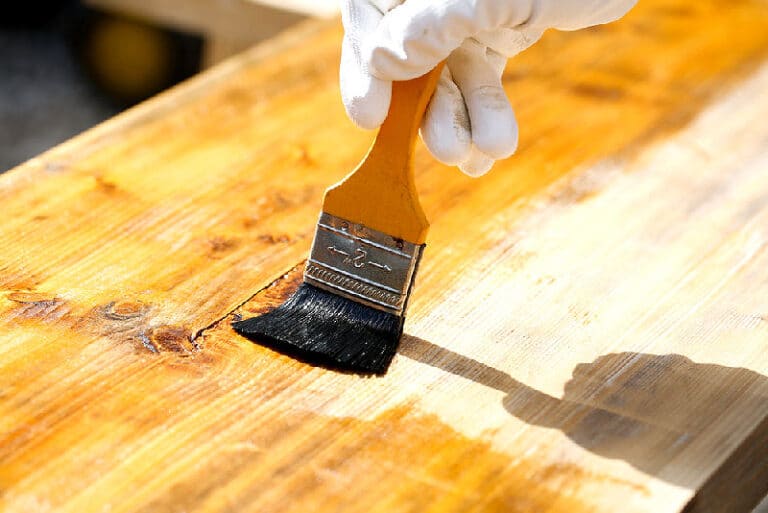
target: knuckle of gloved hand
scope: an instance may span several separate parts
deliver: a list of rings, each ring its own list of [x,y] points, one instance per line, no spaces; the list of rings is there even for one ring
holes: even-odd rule
[[[403,80],[407,78],[403,76],[402,70],[406,64],[405,49],[394,51],[389,47],[373,41],[365,45],[362,53],[364,62],[366,62],[369,72],[380,79],[389,80]]]
[[[406,80],[414,78],[427,72],[445,57],[441,48],[428,38],[422,39],[405,37],[396,41],[385,39],[371,38],[364,47],[364,58],[371,72],[379,78],[389,80]]]
[[[377,7],[382,13],[386,13],[393,9],[404,2],[404,0],[366,0],[371,2],[371,4]]]

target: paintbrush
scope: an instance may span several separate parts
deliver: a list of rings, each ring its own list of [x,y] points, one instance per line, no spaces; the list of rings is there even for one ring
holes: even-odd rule
[[[419,126],[442,69],[441,64],[428,74],[412,80],[393,83],[390,109],[367,155],[354,171],[339,183],[327,190],[309,258],[304,271],[304,281],[286,302],[264,315],[232,323],[235,331],[248,338],[305,362],[345,371],[366,374],[384,374],[398,348],[413,282],[423,251],[429,225],[419,201],[413,175],[412,157]]]

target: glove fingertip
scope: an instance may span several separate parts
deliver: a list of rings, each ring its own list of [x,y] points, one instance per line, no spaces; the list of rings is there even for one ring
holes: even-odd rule
[[[342,99],[347,115],[358,127],[369,130],[379,127],[387,116],[391,99],[391,82],[381,81],[358,70],[356,74],[348,73],[342,73],[342,86],[341,91]]]
[[[476,130],[473,134],[474,143],[481,152],[497,160],[507,158],[514,154],[518,145],[518,131],[516,123],[504,125],[499,123],[485,129]]]
[[[469,158],[458,166],[461,171],[469,177],[476,178],[484,175],[489,172],[495,163],[494,159],[482,153],[480,150],[473,146]]]
[[[381,125],[385,119],[388,109],[382,109],[369,105],[365,98],[356,98],[349,100],[345,100],[345,109],[348,116],[357,127],[367,130],[375,129]]]
[[[460,92],[446,69],[443,74],[433,97],[430,102],[421,127],[421,136],[431,154],[438,160],[448,165],[457,165],[468,158],[471,150],[471,135],[468,115]]]
[[[431,136],[423,127],[420,134],[431,155],[436,159],[444,164],[451,166],[455,166],[461,163],[467,157],[466,152],[463,148],[456,145],[445,144],[437,137]]]
[[[495,162],[494,160],[489,159],[481,164],[475,163],[471,164],[463,163],[458,166],[461,171],[466,175],[472,178],[478,178],[488,173],[492,168]]]
[[[447,165],[455,166],[464,161],[468,158],[471,148],[471,137],[468,129],[463,128],[459,125],[449,126],[436,119],[426,119],[420,130],[421,137],[427,148],[435,159]]]

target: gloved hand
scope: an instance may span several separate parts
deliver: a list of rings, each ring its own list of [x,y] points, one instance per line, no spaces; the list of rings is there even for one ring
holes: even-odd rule
[[[370,129],[378,127],[386,117],[390,102],[392,81],[415,78],[429,71],[442,60],[447,58],[447,63],[421,126],[421,136],[434,157],[448,165],[456,165],[469,176],[479,176],[487,172],[496,160],[508,157],[516,151],[518,136],[517,122],[500,81],[506,60],[535,43],[547,28],[574,30],[615,20],[624,15],[638,0],[342,0],[342,20],[345,28],[340,73],[342,98],[349,116],[360,127]]]

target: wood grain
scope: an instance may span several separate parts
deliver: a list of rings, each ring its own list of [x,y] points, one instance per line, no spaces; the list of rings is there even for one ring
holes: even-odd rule
[[[435,163],[420,146],[416,153],[417,187],[432,226],[400,351],[386,377],[366,379],[305,366],[233,335],[228,322],[279,303],[297,285],[325,188],[354,168],[372,135],[352,128],[338,100],[337,67],[341,32],[337,23],[305,25],[84,134],[0,177],[0,511],[31,511],[366,511],[642,512],[704,511],[716,496],[718,511],[746,511],[766,490],[764,429],[768,415],[768,322],[768,231],[768,7],[761,1],[645,0],[621,23],[576,33],[548,33],[540,44],[511,61],[504,78],[522,127],[519,153],[476,181]]]

